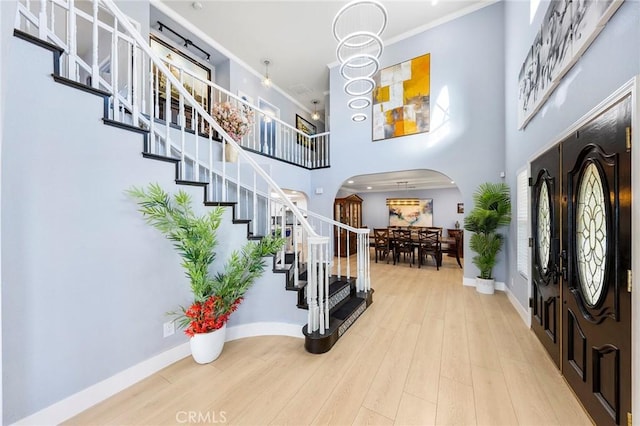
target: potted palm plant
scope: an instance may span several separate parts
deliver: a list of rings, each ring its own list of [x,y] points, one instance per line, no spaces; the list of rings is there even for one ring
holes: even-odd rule
[[[497,259],[497,255],[501,250],[504,238],[497,230],[500,226],[509,225],[511,218],[511,210],[510,193],[508,185],[504,183],[492,183],[488,182],[480,184],[473,196],[474,202],[474,207],[464,220],[464,228],[473,233],[470,239],[470,249],[476,253],[472,260],[473,264],[478,267],[480,274],[476,279],[476,290],[481,293],[488,294],[493,294],[495,289],[495,281],[492,274]]]
[[[190,283],[193,300],[189,307],[180,307],[179,311],[169,313],[190,338],[191,351],[195,361],[199,363],[207,363],[216,359],[221,352],[225,339],[226,323],[243,299],[246,292],[257,278],[263,273],[265,266],[264,257],[275,254],[284,244],[285,240],[278,235],[268,236],[257,242],[249,242],[240,250],[232,253],[222,272],[211,274],[210,267],[216,256],[217,232],[224,209],[218,207],[201,216],[196,215],[192,209],[190,195],[181,190],[172,197],[157,184],[150,184],[147,189],[134,187],[126,192],[138,202],[140,212],[148,223],[157,229],[171,241],[182,258],[182,264]]]

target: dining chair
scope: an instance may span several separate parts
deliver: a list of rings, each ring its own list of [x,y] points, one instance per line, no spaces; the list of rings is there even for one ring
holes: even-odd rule
[[[381,260],[387,257],[387,264],[389,261],[388,257],[390,252],[390,234],[389,229],[385,228],[374,228],[374,239],[375,261],[377,264],[379,256]]]
[[[419,269],[421,266],[424,258],[426,264],[427,256],[431,256],[434,260],[438,271],[442,257],[442,251],[440,237],[440,233],[436,230],[422,229],[418,231],[418,243]]]
[[[442,238],[442,234],[443,228],[441,227],[426,227],[425,229],[429,231],[436,232],[438,233],[438,237],[441,239]]]
[[[393,229],[393,244],[394,266],[400,259],[400,254],[403,254],[405,261],[408,253],[410,261],[410,265],[415,262],[414,253],[414,244],[411,238],[411,231],[402,229]]]

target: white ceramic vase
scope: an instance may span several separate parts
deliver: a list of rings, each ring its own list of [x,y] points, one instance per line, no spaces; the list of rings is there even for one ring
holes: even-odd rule
[[[195,334],[190,340],[191,353],[194,360],[200,364],[206,364],[211,362],[218,358],[223,348],[226,335],[226,323],[220,329],[212,331],[208,333],[203,333]]]
[[[234,147],[231,146],[233,145],[227,144],[225,142],[225,161],[228,162],[237,162],[238,158],[238,153]]]
[[[476,291],[482,294],[494,294],[495,288],[495,280],[493,279],[484,279],[477,277],[476,278]]]

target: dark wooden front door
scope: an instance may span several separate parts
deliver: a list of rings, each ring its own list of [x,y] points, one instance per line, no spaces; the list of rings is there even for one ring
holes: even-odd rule
[[[627,288],[627,275],[631,267],[631,154],[626,142],[631,129],[631,98],[627,97],[588,123],[561,144],[562,154],[562,169],[566,176],[563,183],[563,192],[567,201],[567,208],[563,210],[562,226],[563,256],[567,260],[563,266],[563,374],[597,425],[620,424],[626,421],[626,413],[631,411],[631,295]]]
[[[555,146],[536,159],[531,165],[532,187],[532,223],[533,235],[531,324],[534,331],[556,365],[560,368],[560,302],[558,257],[560,244],[559,236],[560,213],[559,146]]]
[[[631,295],[626,284],[631,266],[631,164],[630,142],[631,122],[631,97],[627,96],[612,106],[531,163],[533,256],[532,261],[532,328],[561,371],[579,399],[597,425],[624,424],[631,409]]]

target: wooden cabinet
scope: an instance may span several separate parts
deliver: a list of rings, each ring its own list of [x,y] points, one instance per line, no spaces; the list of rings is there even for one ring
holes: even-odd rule
[[[456,251],[459,258],[464,258],[463,249],[464,246],[463,241],[463,229],[448,229],[448,236],[455,239],[455,244],[451,245],[447,251],[450,256],[456,256]]]
[[[334,202],[334,220],[355,228],[362,228],[362,199],[357,195],[354,194],[344,198],[336,198]],[[357,249],[357,236],[354,232],[349,232],[341,228],[335,227],[334,234],[334,244],[335,256],[345,257],[355,253]]]

